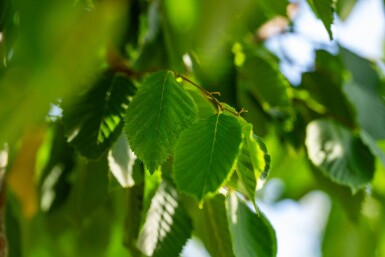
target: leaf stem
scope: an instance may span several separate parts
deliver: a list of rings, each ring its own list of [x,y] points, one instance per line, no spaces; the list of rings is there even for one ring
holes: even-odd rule
[[[227,108],[221,103],[219,101],[214,95],[220,95],[220,92],[210,92],[200,86],[188,78],[182,75],[175,72],[174,73],[176,77],[178,77],[194,86],[200,90],[203,93],[216,104],[220,111],[227,111],[235,115],[235,116],[239,116],[241,113],[246,112],[248,111],[242,108],[239,112],[234,112],[234,111]]]

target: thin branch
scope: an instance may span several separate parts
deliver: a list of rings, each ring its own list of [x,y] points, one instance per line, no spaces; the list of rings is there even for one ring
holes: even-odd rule
[[[227,111],[235,115],[235,116],[239,116],[241,113],[246,112],[248,111],[242,108],[241,111],[237,112],[234,112],[234,111],[227,108],[221,103],[219,101],[214,95],[220,95],[220,92],[210,92],[200,86],[188,78],[180,74],[174,72],[176,77],[178,77],[196,87],[197,88],[212,100],[218,107],[222,111]]]

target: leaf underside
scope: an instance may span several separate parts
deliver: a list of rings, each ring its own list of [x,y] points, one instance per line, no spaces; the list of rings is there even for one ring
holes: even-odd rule
[[[134,151],[138,158],[142,160],[152,174],[166,159],[171,153],[178,138],[180,133],[195,120],[197,113],[196,107],[193,101],[184,88],[176,82],[174,75],[171,71],[159,71],[148,76],[139,89],[137,94],[133,99],[126,112],[125,127],[125,133],[131,148]]]
[[[222,114],[218,114],[197,122],[183,132],[176,146],[174,166],[175,181],[180,190],[195,196],[197,200],[202,200],[207,194],[216,192],[219,188],[226,180],[231,173],[240,150],[240,146],[242,142],[242,129],[238,119],[232,116]]]
[[[271,225],[262,213],[258,215],[250,210],[245,204],[238,200],[234,194],[231,194],[228,198],[228,218],[234,246],[234,252],[236,256],[265,257],[275,257],[277,253],[277,243],[275,233]]]
[[[163,182],[159,187],[151,202],[151,206],[147,214],[146,221],[138,240],[138,247],[142,252],[148,256],[166,257],[179,255],[183,247],[192,234],[192,222],[180,202],[176,190],[170,185],[165,182]]]
[[[123,116],[129,102],[129,97],[135,93],[136,89],[132,82],[122,75],[119,75],[109,71],[103,75],[99,81],[85,93],[75,98],[71,105],[67,106],[64,103],[63,110],[63,122],[66,134],[68,138],[68,142],[84,156],[90,158],[95,159],[99,157],[109,148],[119,135],[123,127]]]

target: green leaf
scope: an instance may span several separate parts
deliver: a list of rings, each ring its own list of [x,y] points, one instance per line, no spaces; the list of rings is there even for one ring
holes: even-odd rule
[[[202,240],[205,245],[211,256],[222,257],[235,257],[233,250],[233,244],[231,238],[229,227],[229,224],[227,219],[226,200],[225,196],[220,194],[210,199],[206,199],[203,206],[203,210],[196,208],[196,212],[193,217],[194,219],[194,228],[196,233]]]
[[[129,97],[135,93],[135,86],[124,76],[107,71],[100,79],[97,83],[84,93],[79,95],[71,102],[69,98],[64,104],[63,109],[63,121],[66,134],[68,137],[68,142],[84,156],[90,158],[98,158],[107,150],[118,137],[123,127],[123,116],[129,102]]]
[[[194,102],[181,85],[177,83],[173,74],[171,71],[159,71],[148,76],[139,89],[137,94],[133,99],[127,110],[126,116],[125,131],[128,141],[132,149],[138,157],[152,173],[161,165],[172,152],[176,142],[181,132],[187,127],[194,122],[197,112]]]
[[[151,206],[147,214],[146,221],[138,240],[138,248],[147,256],[167,257],[172,256],[178,256],[182,250],[183,247],[192,234],[192,222],[182,206],[176,191],[173,187],[165,182],[163,182],[159,187],[151,203]]]
[[[355,107],[357,114],[357,120],[361,127],[368,133],[376,140],[385,139],[385,103],[382,97],[378,93],[372,92],[365,85],[361,85],[353,83],[347,83],[344,87],[345,93]]]
[[[197,107],[198,113],[198,117],[202,119],[206,119],[215,114],[217,112],[216,111],[213,105],[207,97],[202,94],[202,92],[197,91],[193,90],[189,90],[189,93],[192,97]]]
[[[333,0],[308,0],[309,5],[310,5],[315,13],[318,17],[323,23],[329,35],[331,41],[333,39],[333,35],[331,29],[331,24],[332,26],[334,20],[333,16],[334,10],[334,5]]]
[[[275,257],[277,253],[277,243],[275,233],[270,223],[262,213],[258,215],[250,210],[245,204],[238,200],[236,194],[231,194],[228,198],[227,205],[228,203],[228,217],[232,238],[234,245],[234,251],[236,256],[261,257]]]
[[[337,3],[337,12],[341,20],[345,21],[349,16],[351,12],[355,6],[357,0],[338,0]]]
[[[108,162],[110,171],[122,187],[132,187],[135,183],[133,175],[133,169],[136,158],[135,154],[131,150],[128,145],[127,141],[123,133],[122,133],[118,139],[113,145],[108,154]]]
[[[355,191],[368,183],[372,180],[374,172],[374,159],[368,148],[362,142],[359,137],[355,136],[346,128],[334,122],[320,119],[310,122],[307,127],[306,145],[309,158],[316,167],[320,168],[322,172],[334,181],[341,184],[349,186]]]
[[[379,142],[377,142],[367,132],[363,130],[360,134],[362,140],[365,145],[369,148],[373,155],[377,157],[381,162],[384,167],[385,167],[385,153],[383,149],[381,147],[381,141]]]
[[[53,125],[54,133],[50,147],[51,147],[50,152],[45,154],[49,156],[49,158],[42,172],[39,183],[40,199],[40,207],[42,211],[52,211],[61,206],[67,199],[69,195],[71,187],[69,179],[76,163],[75,160],[74,149],[68,145],[64,136],[64,129],[61,123],[57,122]]]
[[[255,193],[257,185],[257,181],[260,177],[262,181],[267,178],[270,168],[270,157],[267,151],[266,147],[261,138],[257,137],[258,136],[252,134],[252,125],[245,122],[243,129],[245,137],[239,157],[237,164],[237,172],[238,176],[245,188],[248,194],[248,196],[252,202],[257,212],[258,210],[257,206],[255,202]]]
[[[108,195],[108,168],[106,155],[104,155],[97,160],[82,160],[82,163],[77,175],[76,182],[71,193],[70,202],[71,213],[77,225],[79,224],[90,215],[99,207],[100,207]]]
[[[143,213],[144,188],[144,183],[139,183],[141,184],[136,184],[132,187],[127,190],[127,213],[125,221],[125,236],[124,241],[125,245],[130,251],[133,257],[138,257],[142,256],[136,246],[139,235]]]
[[[313,72],[304,73],[302,78],[302,82],[300,87],[305,89],[309,92],[310,96],[304,98],[304,100],[310,108],[312,105],[311,101],[315,100],[323,106],[326,107],[327,111],[335,116],[337,116],[339,120],[342,120],[346,123],[350,124],[354,124],[354,112],[351,107],[349,101],[345,95],[342,89],[341,81],[336,81],[339,79],[333,79],[333,75],[328,71],[327,75],[325,69],[321,69]],[[329,58],[328,63],[334,60]],[[338,71],[342,73],[344,71]]]
[[[209,193],[215,193],[231,174],[240,150],[240,146],[242,142],[242,128],[238,119],[234,117],[223,114],[218,114],[204,120],[200,120],[184,131],[181,136],[176,146],[174,165],[175,181],[179,189],[196,197],[196,199],[201,200]]]
[[[255,98],[263,107],[267,111],[279,110],[288,107],[290,104],[290,99],[288,93],[290,86],[287,80],[283,76],[279,70],[277,65],[266,59],[261,57],[254,53],[252,49],[248,49],[249,52],[243,66],[239,68],[238,75],[240,78],[238,81],[238,85],[251,93]]]

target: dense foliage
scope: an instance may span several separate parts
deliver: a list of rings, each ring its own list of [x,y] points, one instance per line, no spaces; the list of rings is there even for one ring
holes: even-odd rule
[[[354,0],[311,0],[290,3],[284,0],[232,0],[225,3],[215,0],[178,0],[48,1],[0,0],[0,200],[0,256],[179,256],[190,238],[201,240],[211,256],[247,256],[274,257],[277,253],[276,236],[267,216],[258,209],[258,191],[269,177],[281,178],[286,185],[281,198],[299,199],[310,191],[321,190],[330,195],[332,206],[323,241],[323,256],[383,256],[385,252],[384,214],[385,208],[385,123],[384,76],[376,62],[363,58],[336,43],[334,52],[315,45],[315,66],[303,72],[300,85],[293,85],[279,70],[280,58],[266,48],[265,42],[271,38],[297,34],[294,13],[307,3],[323,24],[332,41],[334,18],[345,19],[355,4]]]

